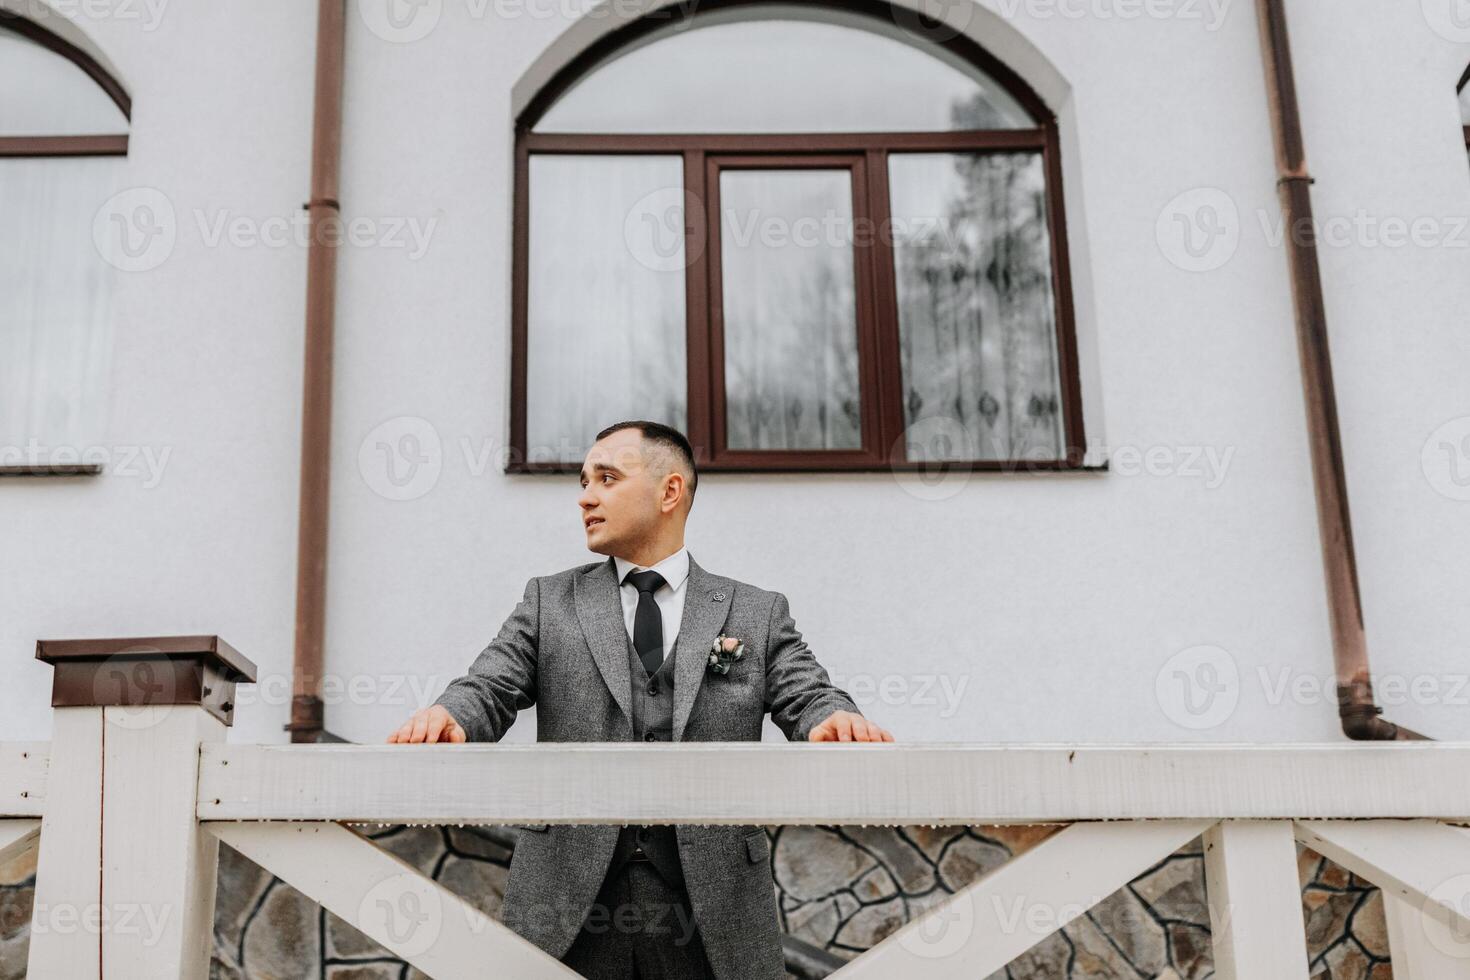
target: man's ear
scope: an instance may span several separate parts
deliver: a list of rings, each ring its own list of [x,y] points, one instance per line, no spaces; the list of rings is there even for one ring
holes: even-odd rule
[[[666,476],[663,485],[664,489],[661,499],[661,509],[671,511],[681,503],[688,494],[688,488],[682,475],[676,471]],[[670,502],[669,489],[671,485],[677,485],[680,490],[680,497],[673,501],[672,506],[665,508],[664,505]],[[677,484],[673,483],[677,479]]]

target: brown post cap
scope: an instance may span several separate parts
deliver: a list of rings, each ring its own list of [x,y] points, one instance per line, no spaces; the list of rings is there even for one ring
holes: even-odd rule
[[[232,720],[236,682],[254,683],[257,675],[256,665],[216,635],[158,637],[38,640],[36,658],[54,666],[52,706],[135,706],[151,704],[197,704],[228,725]]]

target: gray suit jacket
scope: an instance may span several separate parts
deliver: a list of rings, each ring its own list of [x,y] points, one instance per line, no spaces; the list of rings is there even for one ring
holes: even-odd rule
[[[537,741],[631,741],[628,638],[612,558],[530,580],[516,609],[462,677],[453,680],[438,700],[475,741],[499,741],[522,708],[537,706]],[[785,596],[707,572],[691,556],[681,625],[675,643],[673,741],[759,741],[766,712],[789,740],[806,740],[809,731],[835,710],[858,711],[850,696],[832,684],[796,628]],[[680,826],[676,828],[681,862],[698,928],[717,980],[771,980],[784,976],[768,837],[755,825]],[[566,954],[596,896],[613,855],[618,825],[524,825],[512,859],[502,910],[505,924],[556,958]],[[707,671],[707,653],[720,633],[746,641],[746,655],[722,676]]]

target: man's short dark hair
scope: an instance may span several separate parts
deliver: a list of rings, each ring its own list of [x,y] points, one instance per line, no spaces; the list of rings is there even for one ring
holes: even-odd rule
[[[606,428],[597,434],[595,441],[600,441],[610,435],[622,430],[632,428],[640,431],[644,440],[653,443],[676,454],[690,472],[689,493],[691,504],[697,487],[698,475],[691,444],[684,434],[665,424],[644,420],[629,420],[619,422]]]

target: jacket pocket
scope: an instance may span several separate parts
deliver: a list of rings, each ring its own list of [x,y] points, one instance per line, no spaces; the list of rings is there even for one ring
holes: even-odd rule
[[[770,854],[770,843],[764,829],[751,832],[744,835],[744,847],[748,861],[753,864],[769,862]]]

